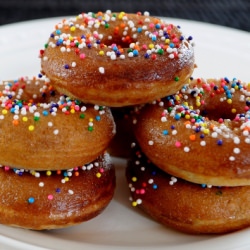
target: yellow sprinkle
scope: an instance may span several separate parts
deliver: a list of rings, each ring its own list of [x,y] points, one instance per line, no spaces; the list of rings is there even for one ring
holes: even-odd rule
[[[196,102],[196,106],[199,106],[197,107],[201,106],[201,103],[200,102]]]
[[[209,129],[204,129],[203,133],[204,131],[204,134],[209,134]]]
[[[69,177],[65,177],[64,179],[66,182],[69,181]]]
[[[71,41],[74,39],[71,35],[69,38],[70,42]]]
[[[186,114],[185,117],[186,119],[190,119],[190,115]]]
[[[74,27],[73,25],[70,29],[70,31],[74,32],[76,29],[75,25]]]
[[[71,108],[70,113],[74,114],[76,112],[74,111],[76,110],[72,109]]]
[[[176,97],[175,97],[178,102],[180,99],[180,98],[177,94]]]
[[[46,175],[49,176],[51,176],[52,173],[49,169],[47,172],[46,170]]]
[[[9,112],[5,109],[3,109],[2,112],[3,115],[5,115]]]
[[[34,131],[35,128],[34,125],[31,125],[28,127],[29,131]]]
[[[165,43],[168,44],[170,43],[170,39],[165,39]]]
[[[232,113],[236,113],[236,109],[234,107],[231,111]]]
[[[230,104],[232,103],[232,99],[227,99],[227,103]]]
[[[120,12],[118,16],[118,19],[122,19],[125,13],[126,12]]]
[[[136,207],[138,205],[136,201],[133,201],[132,204],[133,207]]]
[[[239,87],[238,86],[238,85],[235,85],[234,87],[237,91]]]
[[[23,117],[22,119],[25,123],[26,121],[27,123],[28,119],[27,117]]]
[[[101,173],[98,172],[96,175],[97,178],[100,178],[101,177]]]
[[[99,51],[99,55],[102,56],[105,54],[104,51],[100,50],[102,51]]]
[[[31,170],[30,174],[31,173],[33,175],[35,175],[36,171],[35,170]]]
[[[135,182],[137,181],[137,178],[136,177],[132,177],[132,181]]]
[[[91,118],[90,117],[89,122],[93,122],[93,118]]]
[[[155,48],[154,47],[154,44],[149,44],[148,48],[149,47],[151,49]]]

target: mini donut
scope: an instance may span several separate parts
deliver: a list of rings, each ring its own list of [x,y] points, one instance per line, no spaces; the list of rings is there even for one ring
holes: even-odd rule
[[[250,87],[239,80],[235,79],[230,80],[226,78],[220,79],[212,79],[208,80],[200,79],[193,80],[190,84],[186,84],[181,90],[174,95],[167,97],[146,106],[142,108],[137,118],[137,123],[134,129],[136,138],[142,150],[155,165],[170,174],[189,181],[200,184],[206,184],[216,186],[237,186],[250,185],[250,159],[249,155],[250,145],[250,109]]]
[[[4,81],[0,83],[0,164],[20,168],[40,170],[50,170],[67,169],[87,163],[96,159],[100,154],[104,152],[115,134],[115,126],[112,114],[109,108],[97,105],[87,105],[77,100],[72,99],[53,90],[43,80],[37,79],[21,78],[15,81]]]
[[[156,166],[138,149],[136,153],[126,169],[126,175],[131,195],[131,205],[141,209],[153,219],[166,226],[177,230],[183,232],[191,234],[216,234],[227,233],[248,227],[250,224],[250,212],[249,208],[250,204],[250,186],[228,187],[210,187],[192,183],[168,174]]]
[[[59,171],[37,171],[12,168],[8,166],[1,165],[0,172],[0,223],[9,226],[38,230],[62,228],[72,226],[91,219],[100,214],[108,205],[113,197],[115,186],[115,171],[114,167],[111,163],[109,155],[104,153],[91,163],[79,166],[71,169]]]
[[[194,61],[194,54],[191,36],[185,38],[179,27],[165,23],[165,21],[155,17],[150,17],[148,13],[129,14],[124,12],[116,13],[108,11],[95,13],[83,13],[73,18],[63,20],[56,25],[47,42],[44,49],[40,50],[41,64],[41,73],[45,75],[56,89],[67,95],[85,102],[113,107],[119,107],[145,103],[176,92],[180,89],[185,81],[191,76],[195,66]]]

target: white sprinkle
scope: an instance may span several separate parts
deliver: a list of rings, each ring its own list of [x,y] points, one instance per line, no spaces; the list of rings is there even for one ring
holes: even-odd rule
[[[149,179],[148,182],[149,184],[153,184],[154,182],[154,180],[153,179]]]
[[[165,117],[161,117],[161,122],[166,122],[167,120],[167,118]]]
[[[229,159],[230,161],[234,161],[235,159],[235,157],[234,156],[230,156]]]
[[[102,75],[103,73],[104,75],[105,71],[104,67],[99,67],[99,71]]]
[[[53,132],[55,136],[56,135],[59,134],[59,130],[57,129],[56,128]]]
[[[74,67],[76,67],[76,62],[72,62],[71,66]]]
[[[235,144],[239,144],[240,143],[240,139],[238,137],[234,137],[233,139]]]
[[[239,154],[240,153],[240,149],[238,148],[234,148],[233,151],[235,154]]]
[[[246,138],[245,141],[245,143],[250,144],[250,138]]]
[[[205,141],[201,141],[200,144],[202,146],[206,146],[206,142]]]
[[[184,152],[189,152],[190,150],[190,148],[188,147],[184,147]]]
[[[72,190],[68,190],[68,193],[72,195],[73,193],[74,195],[74,191]]]
[[[142,203],[142,199],[137,199],[136,202],[137,204],[141,204]]]
[[[173,130],[172,133],[172,135],[176,135],[177,134],[177,130]]]
[[[53,123],[52,122],[48,122],[48,126],[51,127],[53,126]]]
[[[213,138],[217,138],[218,134],[217,132],[213,132],[211,135]]]
[[[117,55],[113,54],[110,56],[111,60],[116,60],[116,56]]]
[[[35,177],[39,178],[40,177],[40,173],[38,172],[36,172],[35,175]]]
[[[148,145],[152,146],[154,143],[151,139],[149,142],[148,140]]]
[[[40,182],[39,185],[39,187],[44,187],[44,182]]]

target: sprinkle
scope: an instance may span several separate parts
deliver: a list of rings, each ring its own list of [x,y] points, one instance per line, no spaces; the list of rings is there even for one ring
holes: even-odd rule
[[[104,75],[105,71],[104,67],[99,67],[99,71],[102,75],[103,73]]]
[[[28,203],[31,204],[35,202],[35,198],[34,197],[30,197],[29,199],[28,197]]]
[[[148,145],[152,146],[154,143],[151,139],[149,142],[148,140]]]
[[[48,196],[48,200],[53,200],[54,198],[52,194],[49,194]]]

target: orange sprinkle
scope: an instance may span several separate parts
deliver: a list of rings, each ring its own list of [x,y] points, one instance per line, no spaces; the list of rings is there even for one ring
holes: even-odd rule
[[[19,123],[19,121],[17,120],[13,120],[12,124],[13,122],[13,125],[17,126]]]
[[[196,135],[194,134],[193,134],[189,136],[190,140],[193,141],[196,139]]]
[[[77,171],[73,174],[75,174],[75,176],[79,176],[79,172]]]

